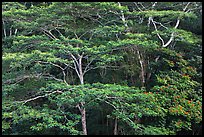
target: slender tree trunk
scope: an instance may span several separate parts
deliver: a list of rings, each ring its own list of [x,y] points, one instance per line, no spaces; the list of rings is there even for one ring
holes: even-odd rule
[[[18,30],[19,29],[15,29],[14,35],[16,35]]]
[[[9,30],[10,30],[9,33],[10,31],[10,36],[12,36],[12,28],[11,26]]]
[[[146,71],[146,79],[145,83],[147,86],[149,82],[152,74],[151,72],[150,63],[150,58],[148,56],[147,62],[147,66],[149,69],[150,70]]]
[[[85,102],[80,102],[81,106],[81,111],[80,109],[81,115],[81,119],[82,125],[83,135],[87,135],[87,131],[86,122],[86,111],[84,106],[85,104]],[[80,82],[83,83],[83,81]]]
[[[145,74],[144,61],[142,58],[141,54],[137,46],[135,47],[138,49],[136,49],[138,56],[139,61],[141,69],[141,82],[143,88],[145,84]]]
[[[106,121],[107,119],[106,124],[106,129],[107,135],[109,135],[109,131],[108,128],[109,130],[108,126],[109,128],[108,119],[107,117]]]
[[[85,110],[83,102],[81,102],[82,106],[81,104],[82,108],[81,115],[82,116],[81,120],[82,124],[83,135],[87,135],[87,131],[86,122],[86,110]]]
[[[148,72],[147,74],[146,83],[148,83],[151,77],[152,73],[153,72]],[[155,59],[155,63],[157,63],[160,57],[160,55],[158,55]],[[149,66],[149,63],[148,64]]]
[[[3,22],[3,27],[4,37],[6,38],[7,37],[6,32],[6,28],[4,20]]]
[[[83,135],[87,135],[86,119],[86,111],[84,106],[85,104],[85,102],[80,102],[81,106],[80,113],[81,111],[81,119],[82,125]],[[79,77],[81,85],[85,84],[84,83],[84,77],[82,67],[82,56],[80,56],[79,61]]]
[[[81,115],[81,119],[82,125],[83,135],[87,135],[86,119],[86,111],[84,106],[85,104],[85,102],[80,102],[80,108],[78,104],[78,107],[79,108]],[[83,74],[80,78],[80,83],[83,84],[84,84],[83,78]]]
[[[114,129],[114,135],[118,135],[117,126],[117,118],[115,118]]]
[[[84,74],[83,76],[82,63],[82,57],[84,56],[79,56],[79,63],[78,61],[79,67],[78,65],[79,69],[79,75],[80,83],[83,84],[84,84],[84,76],[83,78]]]

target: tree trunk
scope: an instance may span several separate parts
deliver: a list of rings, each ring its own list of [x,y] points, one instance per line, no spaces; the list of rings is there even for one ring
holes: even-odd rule
[[[117,118],[115,118],[114,131],[114,135],[118,135],[117,128]]]
[[[86,120],[86,111],[84,106],[85,104],[85,102],[80,102],[81,106],[80,113],[81,111],[81,119],[82,125],[83,135],[87,135]],[[79,76],[80,82],[83,86],[84,82],[84,77],[82,67],[82,56],[80,56],[79,61]]]
[[[136,52],[137,52],[140,65],[141,69],[141,82],[143,88],[145,84],[145,74],[144,61],[142,58],[141,54],[137,46],[136,47]]]
[[[79,59],[79,63],[78,61],[79,67],[78,65],[79,69],[79,75],[80,83],[83,84],[84,84],[84,76],[83,78],[84,74],[83,76],[82,63],[82,57],[84,56],[79,56],[80,58]]]
[[[6,38],[7,37],[6,32],[6,28],[4,20],[3,22],[3,27],[4,37]]]
[[[83,75],[80,75],[80,82],[83,86],[84,83],[84,80]]]
[[[84,105],[81,101],[81,104],[83,104],[82,107],[81,116],[82,118],[81,119],[82,125],[83,135],[87,135],[86,121],[86,112],[84,106]]]

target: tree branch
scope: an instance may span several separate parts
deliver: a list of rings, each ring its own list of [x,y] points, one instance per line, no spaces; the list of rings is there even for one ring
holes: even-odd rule
[[[66,75],[64,69],[65,71],[65,69],[58,65],[51,62],[40,61],[36,61],[34,62],[46,64],[50,64],[61,69],[63,74],[63,78],[64,84],[65,82],[68,86],[68,83],[66,81]]]
[[[74,67],[76,68],[74,69],[78,76],[79,77],[80,77],[77,65],[73,59]]]
[[[168,46],[172,41],[174,38],[175,32],[173,32],[172,31],[171,36],[167,43],[162,45],[163,48],[164,46],[164,48]],[[180,17],[178,17],[176,24],[174,27],[176,30],[179,25],[180,21]],[[191,2],[188,2],[186,6],[184,7],[183,11],[185,12],[187,8]]]
[[[120,18],[122,19],[123,23],[127,30],[128,26],[124,15],[123,10],[121,10],[121,17]],[[121,5],[119,1],[118,4],[120,8],[121,6]]]
[[[149,19],[153,24],[156,31],[158,31],[157,27],[155,23],[156,22],[154,22],[152,17],[149,17]],[[164,41],[158,32],[156,33],[158,37],[161,41],[162,43],[162,47],[164,45]]]
[[[142,10],[141,10],[137,4],[137,2],[133,2],[136,6],[138,10],[139,8],[139,11],[144,11]]]
[[[50,74],[43,75],[44,79],[45,78],[53,79],[57,81],[63,82],[63,80],[61,79],[59,79]]]
[[[36,100],[36,99],[45,97],[55,93],[64,93],[62,91],[56,90],[58,91],[54,91],[48,94],[47,94],[40,96],[39,96],[25,100],[21,101],[16,101],[13,103],[23,103],[24,104],[31,101]]]
[[[49,31],[43,28],[41,28],[42,32],[52,39],[54,40],[57,39],[51,32],[51,30]]]
[[[2,83],[5,84],[15,84],[14,85],[21,82],[22,81],[26,80],[28,78],[38,78],[43,75],[42,74],[42,73],[39,74],[34,76],[32,75],[26,75],[19,77],[18,77],[14,79],[9,79]],[[14,82],[15,82],[16,83],[14,83]]]
[[[165,43],[163,39],[158,32],[156,33],[158,37],[161,41],[162,43],[162,47],[164,48],[168,46],[173,40],[175,35],[175,32],[172,32],[170,37],[168,41]],[[150,20],[152,22],[156,31],[158,31],[156,24],[156,23],[161,25],[163,27],[167,29],[168,29],[168,28],[164,26],[164,25],[158,22],[154,21],[152,17],[149,17],[149,23],[147,24],[150,24]],[[177,29],[179,25],[180,21],[180,17],[178,17],[177,21],[174,27],[174,29]],[[185,12],[187,8],[191,2],[188,2],[186,6],[184,7],[183,11]],[[151,6],[154,7],[156,3],[156,2]]]
[[[90,61],[86,66],[84,70],[83,75],[86,73],[89,67],[94,60],[94,59]]]

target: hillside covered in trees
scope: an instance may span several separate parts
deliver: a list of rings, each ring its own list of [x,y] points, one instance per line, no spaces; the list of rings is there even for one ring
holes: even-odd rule
[[[9,135],[202,135],[202,130],[202,8],[202,2],[2,2],[2,135]]]

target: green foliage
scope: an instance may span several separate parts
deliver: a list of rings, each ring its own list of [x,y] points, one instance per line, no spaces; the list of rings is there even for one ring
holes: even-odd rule
[[[84,135],[82,119],[84,115],[81,110],[85,111],[88,134],[97,135],[158,135],[201,134],[202,114],[202,50],[201,29],[202,25],[201,20],[202,15],[200,11],[202,4],[195,2],[112,2],[2,2],[2,134],[7,135]],[[165,43],[172,39],[167,47],[163,48],[161,42]],[[179,18],[179,26],[175,27]],[[155,24],[150,21],[151,17]]]
[[[148,11],[136,12],[132,14],[141,15],[142,15],[146,17],[151,17],[149,16],[156,17],[162,17],[166,16],[170,18],[184,17],[188,17],[195,18],[196,16],[196,15],[192,13],[188,13],[181,11],[168,10],[162,11],[150,10]]]

